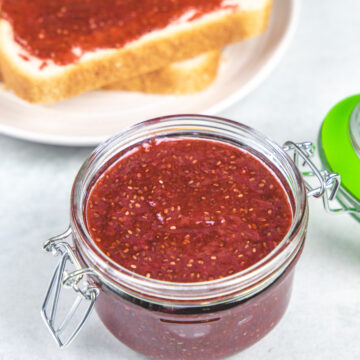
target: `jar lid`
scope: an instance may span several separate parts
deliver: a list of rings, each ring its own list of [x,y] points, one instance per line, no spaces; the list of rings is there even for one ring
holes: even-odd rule
[[[353,196],[356,200],[360,200],[360,183],[359,179],[360,171],[360,95],[356,95],[344,99],[335,105],[326,116],[322,125],[319,138],[319,147],[323,158],[330,171],[339,173],[341,176],[341,187]]]

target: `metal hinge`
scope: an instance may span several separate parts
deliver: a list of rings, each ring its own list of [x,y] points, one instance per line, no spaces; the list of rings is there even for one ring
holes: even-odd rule
[[[89,268],[83,268],[79,262],[71,246],[66,240],[72,233],[70,228],[62,234],[48,240],[43,246],[44,250],[51,253],[55,256],[60,256],[60,259],[56,267],[48,288],[42,308],[42,316],[50,331],[59,346],[62,347],[69,345],[81,329],[93,309],[99,290],[93,280],[94,272]],[[69,309],[62,318],[62,320],[58,322],[59,305],[61,294],[64,289],[72,289],[77,294]],[[76,320],[74,314],[83,312],[83,316]]]
[[[330,213],[359,213],[360,210],[350,207],[343,207],[339,208],[337,204],[334,206],[334,201],[337,193],[340,187],[341,181],[340,174],[336,173],[331,173],[326,170],[320,170],[310,159],[314,154],[315,146],[310,142],[295,143],[291,141],[287,141],[283,146],[284,151],[292,155],[292,159],[303,175],[303,179],[306,187],[308,196],[322,199],[325,210]],[[315,179],[315,186],[313,183]]]

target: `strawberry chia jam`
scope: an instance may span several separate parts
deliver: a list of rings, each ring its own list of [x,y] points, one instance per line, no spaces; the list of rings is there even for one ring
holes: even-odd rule
[[[119,341],[149,358],[173,360],[216,360],[235,354],[260,340],[279,322],[287,307],[290,298],[295,266],[304,245],[308,220],[308,207],[306,191],[300,172],[290,158],[280,147],[258,132],[241,124],[215,117],[192,115],[179,115],[150,120],[132,127],[101,144],[84,163],[75,180],[72,193],[70,231],[73,242],[74,255],[80,264],[82,280],[97,288],[90,298],[102,322]]]
[[[291,208],[286,194],[279,182],[265,165],[251,155],[233,146],[208,140],[163,140],[144,143],[105,171],[93,188],[87,202],[87,224],[91,235],[101,250],[115,262],[132,271],[149,278],[174,282],[198,282],[219,279],[250,267],[271,252],[281,241],[289,230],[292,220]]]
[[[138,39],[145,34],[165,28],[172,23],[182,23],[194,20],[208,13],[222,9],[233,10],[238,9],[238,4],[227,3],[222,0],[124,0],[1,0],[2,10],[1,17],[10,22],[13,28],[15,41],[31,55],[43,60],[46,67],[48,61],[52,61],[58,65],[67,65],[78,61],[80,57],[86,53],[102,49],[114,49],[123,47],[127,43]],[[27,56],[23,55],[24,60],[30,60]]]

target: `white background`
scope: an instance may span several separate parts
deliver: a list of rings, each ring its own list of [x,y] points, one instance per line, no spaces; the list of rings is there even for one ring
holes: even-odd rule
[[[105,329],[94,313],[77,339],[68,349],[59,352],[40,318],[40,308],[55,260],[40,250],[44,240],[63,231],[68,223],[70,189],[77,170],[90,152],[91,148],[67,148],[35,144],[0,136],[0,354],[0,360],[25,359],[103,359],[143,359],[113,338]],[[304,0],[297,31],[290,47],[278,67],[258,89],[242,101],[221,114],[256,128],[280,143],[288,139],[297,141],[310,140],[315,141],[323,118],[332,105],[346,96],[360,92],[360,0]],[[267,336],[254,346],[233,358],[242,360],[259,359],[307,359],[360,359],[360,225],[348,216],[333,216],[325,214],[319,201],[311,200],[309,232],[304,252],[297,266],[293,295],[288,311],[278,326]]]

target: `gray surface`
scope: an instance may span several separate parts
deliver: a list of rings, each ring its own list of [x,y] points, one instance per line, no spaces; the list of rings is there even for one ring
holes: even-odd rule
[[[42,242],[50,236],[60,233],[68,225],[69,193],[74,176],[91,149],[61,148],[28,143],[0,136],[0,226],[1,230],[0,249],[1,290],[0,303],[0,359],[90,359],[143,359],[118,342],[107,332],[94,314],[71,347],[63,351],[57,349],[40,319],[39,310],[54,262],[53,258],[40,251]],[[299,26],[292,44],[278,67],[262,86],[244,100],[222,114],[255,127],[281,143],[288,139],[300,140],[315,140],[321,122],[328,109],[341,98],[360,91],[360,4],[359,0],[319,1],[305,0],[303,4]],[[232,359],[295,359],[360,359],[360,225],[348,216],[333,217],[324,213],[318,200],[311,200],[311,218],[306,248],[297,267],[293,297],[286,315],[281,322],[265,339]]]

